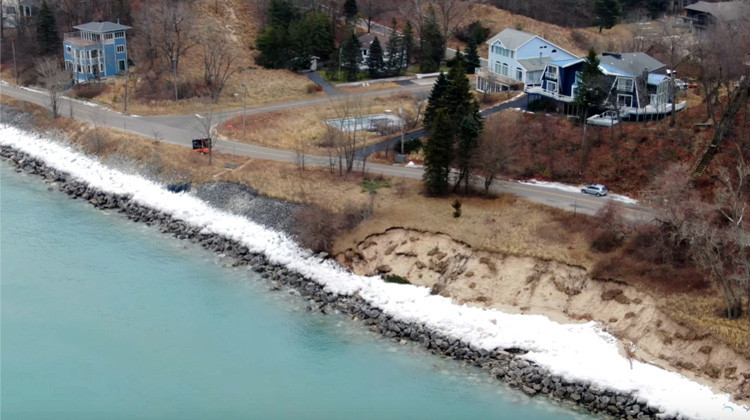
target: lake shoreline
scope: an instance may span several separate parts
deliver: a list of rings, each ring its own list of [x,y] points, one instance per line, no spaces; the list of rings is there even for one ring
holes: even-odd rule
[[[129,196],[99,191],[86,182],[75,179],[62,169],[52,168],[42,161],[4,144],[0,155],[20,172],[40,176],[43,180],[73,198],[86,200],[98,209],[117,211],[133,221],[158,227],[160,231],[181,239],[190,241],[233,260],[232,265],[240,266],[247,265],[273,283],[273,289],[280,290],[284,287],[291,287],[313,302],[308,308],[325,314],[338,311],[360,320],[370,328],[391,339],[415,341],[432,353],[445,356],[477,366],[488,372],[494,378],[520,389],[528,395],[544,395],[553,400],[585,409],[593,413],[601,413],[621,418],[679,418],[665,413],[663,409],[649,404],[634,392],[626,393],[597,386],[586,381],[569,380],[523,358],[526,350],[519,348],[500,348],[490,351],[469,344],[431,329],[422,324],[395,319],[356,294],[344,295],[326,291],[324,286],[285,267],[271,262],[262,254],[252,252],[239,241],[211,233],[164,212],[135,202]]]

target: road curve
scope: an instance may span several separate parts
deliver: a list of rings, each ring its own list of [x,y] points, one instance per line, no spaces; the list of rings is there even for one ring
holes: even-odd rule
[[[191,140],[200,136],[200,128],[194,116],[165,116],[143,117],[118,113],[90,103],[68,98],[62,98],[60,106],[61,115],[90,123],[157,139],[166,143],[192,148]],[[606,202],[608,197],[595,197],[575,192],[568,192],[552,187],[521,184],[516,182],[498,181],[493,186],[494,191],[517,195],[531,201],[554,207],[586,214],[595,214]],[[215,145],[214,150],[218,152],[289,163],[295,163],[297,157],[294,152],[222,140]],[[0,84],[0,94],[36,104],[48,108],[48,95],[40,90],[15,87],[7,84]],[[401,165],[390,165],[366,163],[366,172],[388,176],[421,179],[423,172],[421,168],[405,167]],[[320,97],[312,99],[248,108],[247,115],[304,107],[327,102],[331,98]],[[398,92],[417,92],[425,90],[424,86],[410,87],[360,93],[362,97],[389,95]],[[629,203],[624,205],[631,218],[645,220],[649,218],[649,210]],[[305,165],[328,167],[330,163],[328,157],[308,155],[305,158]],[[222,112],[217,114],[218,121],[242,114],[242,109]],[[505,107],[509,107],[516,103],[508,103]]]

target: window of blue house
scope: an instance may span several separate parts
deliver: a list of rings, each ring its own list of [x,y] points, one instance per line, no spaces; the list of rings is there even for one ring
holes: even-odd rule
[[[118,45],[117,48],[117,53],[124,53],[125,51],[125,47],[122,45]]]
[[[72,50],[71,46],[69,45],[66,46],[66,51],[70,53]]]
[[[547,76],[549,79],[556,80],[558,79],[558,67],[553,65],[549,65],[547,69]]]
[[[516,68],[516,79],[519,80],[523,80],[523,72],[521,68]]]
[[[115,37],[118,38],[123,38],[125,37],[124,32],[125,31],[117,31],[119,32],[115,32]]]

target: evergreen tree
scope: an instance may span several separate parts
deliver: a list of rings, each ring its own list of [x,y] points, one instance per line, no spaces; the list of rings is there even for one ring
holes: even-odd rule
[[[39,55],[56,54],[60,52],[61,44],[57,29],[54,13],[45,0],[43,1],[40,7],[37,22],[37,43],[38,51]]]
[[[465,71],[463,56],[460,52],[457,52],[455,65],[450,70],[447,76],[448,82],[448,87],[445,92],[443,106],[448,109],[448,114],[455,123],[456,127],[460,124],[463,118],[471,114],[471,109],[470,107],[473,100],[470,83]]]
[[[430,132],[430,138],[423,147],[425,158],[424,164],[425,166],[423,177],[427,193],[431,195],[443,195],[448,192],[449,184],[450,166],[453,156],[453,139],[452,130],[453,124],[447,114],[445,109],[439,109],[434,118],[434,124]]]
[[[402,39],[397,30],[396,20],[393,18],[391,26],[391,31],[386,47],[386,53],[385,72],[390,76],[396,76],[401,75],[403,70],[406,68],[402,67],[403,60],[403,46]]]
[[[469,112],[461,121],[457,135],[458,136],[455,154],[455,163],[459,170],[459,175],[453,190],[458,191],[462,182],[464,185],[464,193],[468,194],[471,175],[471,171],[475,154],[479,144],[479,136],[482,129],[483,123],[479,110],[478,104],[475,100],[471,100],[469,107]]]
[[[347,20],[350,21],[358,14],[358,6],[356,0],[345,0],[343,7],[343,12]]]
[[[599,27],[599,32],[601,33],[603,29],[611,29],[619,20],[622,17],[623,13],[622,7],[619,0],[595,0],[594,5],[595,13],[594,24]]]
[[[591,115],[591,111],[599,107],[606,98],[607,92],[604,86],[605,82],[603,73],[599,67],[600,61],[594,48],[590,49],[582,67],[581,79],[576,94],[576,98],[574,103],[582,109],[584,119]]]
[[[413,28],[409,20],[405,25],[402,37],[403,61],[402,65],[405,71],[414,59],[415,45],[415,40],[414,35]]]
[[[289,38],[285,28],[278,26],[267,26],[258,37],[256,41],[256,48],[261,52],[256,59],[258,64],[267,68],[285,68],[290,58],[289,49]]]
[[[354,81],[356,80],[362,58],[361,52],[362,46],[360,42],[354,33],[352,33],[348,40],[344,44],[342,47],[341,69],[345,72],[345,77],[347,81]]]
[[[455,163],[459,170],[459,176],[455,186],[456,192],[463,181],[467,193],[472,157],[478,145],[478,139],[482,126],[482,119],[479,113],[479,107],[471,93],[471,87],[465,69],[463,55],[458,52],[456,56],[456,62],[448,74],[449,86],[444,96],[444,106],[454,124],[453,133],[456,145],[455,158]]]
[[[420,72],[426,73],[430,73],[438,71],[440,67],[440,63],[444,57],[446,40],[441,31],[439,23],[434,8],[430,5],[424,20],[422,31],[422,45],[420,53]]]
[[[649,13],[649,17],[652,19],[657,19],[664,10],[667,4],[666,0],[647,0],[647,9]]]
[[[368,71],[371,78],[375,78],[382,77],[385,72],[385,66],[383,58],[383,51],[379,40],[377,36],[376,36],[370,46],[370,51],[367,59]]]
[[[441,72],[433,86],[425,111],[423,123],[425,127],[426,131],[430,132],[432,129],[433,122],[437,114],[438,110],[445,107],[445,96],[449,86],[449,82],[445,74]]]
[[[466,64],[466,74],[474,74],[476,69],[481,67],[480,57],[479,57],[477,49],[477,45],[474,39],[475,38],[471,38],[467,46],[465,58]]]
[[[271,26],[282,28],[286,30],[292,22],[300,19],[302,13],[298,6],[291,0],[271,0],[268,6],[267,12]]]

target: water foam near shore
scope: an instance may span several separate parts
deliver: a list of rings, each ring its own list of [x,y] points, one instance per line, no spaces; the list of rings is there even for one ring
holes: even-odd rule
[[[326,291],[342,295],[358,295],[370,305],[399,320],[422,325],[445,336],[456,338],[477,348],[489,351],[499,348],[520,348],[528,351],[524,358],[546,368],[551,372],[573,380],[590,382],[599,387],[615,389],[625,393],[634,392],[641,398],[665,410],[665,414],[717,419],[748,418],[748,409],[731,403],[728,396],[715,394],[708,388],[691,381],[678,374],[636,361],[632,364],[618,353],[616,340],[593,323],[570,325],[557,324],[542,316],[510,315],[496,311],[455,305],[449,299],[434,295],[426,288],[385,283],[379,278],[353,275],[330,260],[323,260],[296,245],[292,239],[240,217],[218,211],[188,194],[173,194],[157,184],[142,178],[113,170],[89,158],[41,137],[35,137],[12,127],[3,126],[0,130],[0,143],[31,155],[103,192],[130,196],[137,203],[169,214],[192,225],[201,227],[202,231],[236,240],[254,252],[261,253],[272,263],[282,265],[324,286]]]

